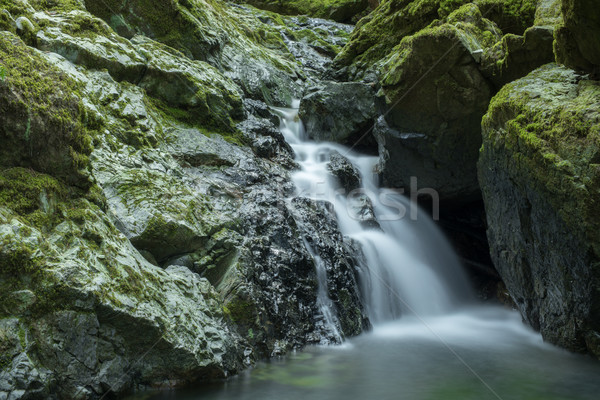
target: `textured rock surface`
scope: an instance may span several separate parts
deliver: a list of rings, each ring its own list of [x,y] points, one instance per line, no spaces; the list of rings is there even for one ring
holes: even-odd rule
[[[575,351],[588,351],[598,356],[600,285],[600,229],[597,218],[600,195],[599,111],[600,97],[600,82],[583,79],[573,71],[550,64],[535,71],[526,77],[508,85],[495,97],[483,122],[484,141],[479,162],[479,175],[485,202],[489,229],[488,233],[493,260],[517,306],[528,323],[540,330],[545,339]]]
[[[562,10],[564,18],[564,24],[556,31],[556,48],[557,62],[567,65],[568,67],[596,74],[600,74],[600,10],[597,3],[593,0],[562,0]]]
[[[363,132],[370,128],[376,113],[374,101],[374,92],[372,86],[356,82],[339,83],[335,82],[325,82],[323,85],[311,88],[302,99],[300,106],[300,114],[309,137],[317,141],[332,141],[342,143],[346,143],[358,140]]]
[[[383,62],[381,84],[385,95],[386,107],[391,109],[385,120],[394,129],[381,129],[376,135],[384,150],[383,185],[396,188],[409,188],[411,175],[418,178],[420,187],[430,187],[438,191],[442,199],[466,201],[478,195],[476,168],[477,152],[481,144],[480,131],[480,122],[494,91],[493,87],[480,72],[476,57],[480,52],[494,45],[500,38],[500,33],[493,23],[482,17],[476,5],[466,5],[449,16],[446,24],[436,23],[412,36],[406,37]]]
[[[322,244],[318,249],[332,273],[329,291],[341,291],[334,304],[344,335],[356,335],[367,326],[354,277],[361,254],[356,246],[331,241],[341,237],[331,217],[326,228],[308,224],[326,221],[320,206],[300,208],[289,203],[294,190],[288,170],[297,167],[267,103],[284,105],[323,70],[299,67],[321,59],[329,62],[347,38],[348,28],[330,21],[286,19],[265,12],[213,2],[160,1],[147,8],[144,1],[87,3],[87,10],[106,19],[109,25],[87,13],[79,1],[33,2],[0,2],[10,16],[2,19],[15,33],[1,32],[0,129],[0,359],[0,398],[98,398],[108,391],[118,395],[133,388],[177,386],[194,381],[225,377],[252,363],[258,357],[282,354],[291,349],[333,340],[318,307],[315,261],[302,239],[305,234]],[[325,27],[309,38],[303,31],[316,26]],[[116,18],[103,7],[110,3],[121,16]],[[317,48],[328,50],[317,57],[311,52]]]
[[[252,4],[253,6],[282,14],[293,15],[306,15],[312,17],[325,18],[340,22],[350,22],[354,16],[364,11],[368,8],[369,4],[368,0],[273,0],[236,0],[236,2]]]

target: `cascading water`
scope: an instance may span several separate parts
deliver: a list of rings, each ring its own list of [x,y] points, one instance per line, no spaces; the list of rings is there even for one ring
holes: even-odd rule
[[[278,108],[274,109],[281,116],[281,132],[293,149],[301,169],[292,176],[299,196],[328,201],[334,205],[340,232],[361,243],[367,264],[364,274],[361,278],[367,311],[372,322],[377,323],[392,320],[406,314],[421,316],[442,314],[449,311],[471,296],[470,288],[455,255],[441,234],[424,213],[418,213],[416,219],[409,219],[405,212],[416,207],[398,193],[378,189],[374,169],[378,161],[377,157],[358,155],[342,145],[331,143],[316,143],[308,140],[297,112],[298,102],[290,109]],[[340,153],[358,169],[362,183],[361,192],[369,197],[381,229],[366,227],[350,212],[352,208],[347,195],[326,167],[333,152]],[[320,306],[329,307],[330,301],[326,297],[326,276],[324,271],[317,271],[320,282]],[[329,323],[335,326],[331,310],[322,309],[326,319],[330,318]]]

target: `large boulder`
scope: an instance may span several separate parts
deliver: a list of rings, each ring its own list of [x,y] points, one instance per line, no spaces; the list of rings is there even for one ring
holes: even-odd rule
[[[564,25],[559,28],[556,33],[556,48],[557,62],[562,63],[571,68],[578,70],[600,74],[600,10],[596,1],[592,0],[562,0],[562,10],[564,17]]]
[[[369,85],[356,82],[325,82],[324,84],[310,89],[301,101],[299,114],[310,137],[317,141],[330,141],[353,144],[352,141],[360,139],[361,134],[367,131],[372,125],[376,113],[373,88]]]
[[[546,340],[575,351],[587,351],[600,357],[600,225],[598,221],[600,198],[600,83],[585,78],[568,69],[551,64],[538,69],[527,76],[504,87],[492,102],[483,122],[483,141],[478,168],[487,214],[489,239],[492,258],[513,299],[526,321],[541,332]]]
[[[382,0],[379,5],[371,14],[360,20],[351,36],[349,43],[335,59],[335,67],[342,70],[342,74],[353,78],[369,76],[373,70],[373,66],[387,56],[392,50],[404,37],[412,35],[425,28],[434,20],[445,18],[454,11],[468,3],[472,3],[478,6],[486,18],[494,22],[503,32],[521,35],[525,29],[533,24],[536,10],[536,0],[455,0],[451,1],[443,0]]]
[[[382,63],[380,80],[385,98],[385,107],[388,111],[385,120],[391,129],[376,129],[375,134],[383,150],[384,167],[382,172],[384,185],[397,188],[409,188],[411,177],[416,176],[420,187],[430,187],[438,191],[442,199],[465,201],[478,196],[476,169],[477,152],[481,144],[480,131],[480,121],[494,92],[494,88],[479,70],[478,59],[482,52],[500,40],[500,32],[492,22],[482,17],[478,7],[472,4],[464,6],[450,15],[445,23],[438,22],[412,36],[405,37]]]
[[[37,174],[29,170],[16,168],[1,172],[0,194],[4,200],[0,209],[0,300],[2,364],[0,368],[0,396],[36,396],[40,398],[97,398],[109,390],[121,395],[133,385],[160,386],[168,382],[181,384],[204,378],[222,378],[242,368],[243,351],[238,345],[238,335],[229,326],[218,296],[207,280],[184,268],[172,267],[164,270],[147,262],[114,226],[100,208],[50,176]],[[144,363],[138,363],[140,354],[145,354]]]

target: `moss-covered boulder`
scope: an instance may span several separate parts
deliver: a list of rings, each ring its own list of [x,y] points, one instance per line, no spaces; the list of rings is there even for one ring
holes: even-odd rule
[[[478,168],[487,214],[489,239],[492,258],[512,297],[526,321],[541,332],[546,340],[575,351],[587,351],[599,356],[600,320],[600,225],[598,221],[600,198],[600,82],[585,79],[571,70],[550,64],[503,88],[492,102],[483,122],[483,141]]]
[[[8,32],[0,32],[0,60],[5,76],[0,82],[0,139],[2,143],[0,150],[0,166],[4,167],[17,166],[30,167],[40,172],[52,174],[73,184],[86,185],[89,163],[88,156],[92,149],[92,136],[97,124],[87,113],[78,94],[82,88],[78,84],[52,65],[37,51],[28,47],[16,36]]]
[[[345,69],[345,74],[351,77],[361,77],[377,62],[388,55],[397,44],[405,37],[414,34],[429,25],[433,20],[445,18],[455,10],[466,4],[472,2],[466,0],[383,0],[374,11],[358,23],[349,43],[336,58],[335,62],[337,69]],[[536,0],[477,0],[471,3],[477,4],[485,18],[494,22],[504,33],[522,34],[525,29],[533,24],[536,10]]]
[[[176,50],[142,36],[137,36],[132,39],[138,51],[148,60],[144,75],[138,82],[139,86],[144,89],[148,94],[165,102],[169,107],[178,109],[180,113],[187,112],[191,121],[196,121],[204,126],[209,126],[226,130],[232,130],[233,120],[240,120],[244,114],[242,109],[241,90],[229,79],[225,77],[214,67],[203,61],[192,61]]]
[[[366,10],[369,6],[369,0],[238,0],[235,2],[250,4],[258,8],[267,10],[286,15],[304,15],[317,18],[322,18],[331,19],[340,22],[351,22],[352,18]]]
[[[240,348],[236,349],[238,338],[229,327],[218,297],[208,282],[183,267],[172,267],[164,270],[147,262],[115,227],[98,207],[83,199],[56,198],[52,208],[40,201],[34,212],[56,216],[47,220],[23,218],[24,210],[3,202],[0,211],[0,343],[2,362],[0,366],[0,393],[4,396],[33,396],[37,398],[98,398],[108,392],[121,395],[133,385],[160,386],[167,382],[180,384],[204,378],[222,378],[239,369],[242,365]],[[27,169],[9,172],[11,186],[6,186],[3,180],[8,174],[3,172],[0,197],[23,179],[44,179],[49,185],[37,194],[61,187],[60,183],[48,176],[33,176]],[[36,199],[35,189],[11,194],[35,205]],[[143,363],[138,363],[140,354],[145,354]]]
[[[555,48],[557,61],[571,68],[582,71],[593,72],[600,75],[600,9],[596,1],[592,0],[562,0],[562,10],[564,17],[564,25],[559,28],[556,33],[556,44]]]
[[[477,197],[478,189],[476,170],[477,152],[481,144],[480,131],[480,121],[494,92],[494,88],[479,71],[478,58],[484,50],[494,45],[500,38],[500,32],[492,22],[482,17],[478,7],[472,4],[464,6],[450,15],[445,23],[436,23],[414,35],[406,37],[381,63],[380,78],[387,112],[386,121],[393,129],[375,130],[376,136],[383,150],[384,163],[383,172],[383,184],[389,187],[408,188],[412,176],[417,176],[420,187],[430,187],[438,191],[442,199],[466,201]]]

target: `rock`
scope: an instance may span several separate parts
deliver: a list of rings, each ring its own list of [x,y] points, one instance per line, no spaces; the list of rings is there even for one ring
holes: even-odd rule
[[[336,309],[341,333],[346,336],[353,336],[369,328],[370,324],[366,316],[357,283],[360,262],[364,257],[359,247],[344,239],[337,229],[337,224],[331,211],[331,204],[303,198],[294,198],[293,205],[297,220],[301,223],[299,227],[308,246],[317,255],[327,271],[327,283],[329,295]]]
[[[574,71],[551,64],[540,68],[525,77],[506,86],[494,99],[483,121],[483,143],[478,168],[488,221],[488,234],[492,258],[515,303],[526,321],[541,332],[544,339],[574,351],[585,351],[600,356],[597,339],[599,328],[600,277],[598,273],[600,262],[600,228],[597,217],[600,192],[600,154],[598,149],[599,125],[600,84],[577,75]]]
[[[336,151],[333,151],[330,156],[330,161],[327,166],[328,171],[338,180],[344,190],[348,193],[361,187],[361,180],[359,172],[350,162],[349,160]]]
[[[562,0],[562,11],[564,18],[564,26],[560,26],[556,33],[556,44],[555,46],[557,62],[564,64],[569,67],[578,70],[600,74],[600,13],[596,3],[592,0]]]
[[[371,200],[367,194],[361,191],[355,191],[347,196],[347,211],[351,218],[360,222],[363,227],[374,229],[381,229],[379,223],[376,218]]]
[[[343,83],[333,82],[326,82],[321,86],[313,88],[302,98],[299,114],[304,123],[307,132],[311,138],[317,141],[330,141],[354,144],[352,140],[357,140],[370,126],[376,113],[374,101],[374,92],[371,86],[361,83],[347,82]]]
[[[143,77],[139,82],[139,86],[145,89],[149,95],[164,101],[167,105],[189,112],[189,120],[199,120],[204,125],[213,126],[226,129],[232,125],[231,119],[240,119],[244,116],[240,90],[233,82],[225,77],[215,68],[205,62],[188,60],[182,53],[145,37],[136,35],[132,40],[138,50],[149,61]]]
[[[44,59],[40,53],[28,47],[16,36],[8,32],[0,32],[0,56],[7,76],[0,84],[0,107],[3,111],[0,117],[0,137],[3,144],[0,150],[0,163],[3,167],[18,166],[30,167],[38,171],[53,174],[74,184],[85,185],[87,181],[88,156],[91,151],[91,131],[80,99],[77,95],[79,88],[75,81],[68,78]]]
[[[324,1],[314,2],[299,0],[290,0],[286,1],[276,0],[246,0],[240,1],[238,2],[250,4],[258,8],[286,15],[304,15],[312,17],[330,19],[339,22],[350,22],[354,16],[366,10],[369,6],[368,0],[354,0]]]
[[[87,68],[100,70],[105,68],[117,80],[126,80],[136,84],[142,77],[146,69],[146,58],[136,50],[129,41],[115,34],[105,22],[84,11],[74,10],[67,13],[54,13],[38,12],[34,14],[34,20],[45,28],[39,30],[36,37],[39,50],[58,53],[75,64],[83,65]]]
[[[385,95],[386,109],[390,110],[385,119],[392,129],[385,129],[385,123],[380,123],[376,137],[384,150],[383,185],[394,188],[409,188],[411,177],[417,177],[419,187],[435,188],[442,200],[462,202],[471,200],[479,195],[475,164],[481,143],[480,122],[494,89],[481,73],[474,55],[477,51],[491,47],[500,39],[499,31],[491,22],[482,17],[478,8],[473,4],[464,6],[450,15],[445,24],[436,23],[412,36],[406,37],[386,59],[382,64],[382,90]],[[427,79],[423,79],[423,70],[428,70]]]
[[[485,18],[494,22],[503,32],[521,35],[525,29],[532,25],[536,9],[536,0],[477,0],[472,2],[467,0],[450,1],[438,0],[388,0],[382,2],[371,14],[364,18],[357,24],[348,44],[335,59],[332,68],[343,71],[342,76],[346,76],[352,79],[365,79],[374,80],[372,73],[377,69],[377,64],[390,54],[403,38],[412,35],[425,28],[435,20],[445,21],[448,16],[454,11],[468,3],[472,3],[478,6]]]
[[[539,0],[536,11],[534,25],[539,26],[555,26],[562,23],[563,21],[561,9],[561,0]]]
[[[296,82],[301,74],[297,66],[291,58],[278,30],[274,27],[261,21],[251,10],[231,7],[223,3],[200,0],[193,2],[178,2],[170,0],[161,0],[153,7],[148,7],[143,0],[132,0],[124,3],[119,0],[111,0],[100,3],[87,0],[86,7],[91,13],[105,20],[118,32],[126,37],[132,37],[136,31],[181,52],[190,59],[208,62],[241,87],[248,97],[261,100],[271,105],[287,106],[301,93],[300,84]]]
[[[29,318],[18,319],[18,347],[11,354],[11,367],[0,374],[0,383],[19,378],[17,388],[30,395],[52,392],[58,398],[75,398],[83,386],[90,397],[97,397],[110,388],[118,395],[130,387],[134,380],[140,385],[162,385],[165,381],[184,383],[204,377],[224,377],[240,368],[242,364],[235,334],[228,327],[216,294],[207,281],[185,269],[171,268],[165,271],[148,263],[114,227],[98,208],[85,201],[70,202],[69,217],[55,225],[46,226],[44,235],[34,226],[21,224],[7,208],[0,210],[0,235],[3,245],[0,251],[0,272],[11,279],[2,281],[2,293],[7,293],[7,288],[32,291],[40,299],[28,311]],[[33,254],[43,248],[44,260]],[[144,363],[138,363],[140,354],[145,354]],[[28,359],[36,360],[35,368]]]
[[[519,36],[511,34],[505,35],[500,42],[483,54],[483,58],[481,62],[481,70],[483,75],[492,82],[497,89],[499,89],[506,84],[522,77],[523,77],[533,70],[543,65],[554,61],[553,43],[554,41],[554,26],[548,25],[540,26],[536,25],[526,30],[523,36]]]

